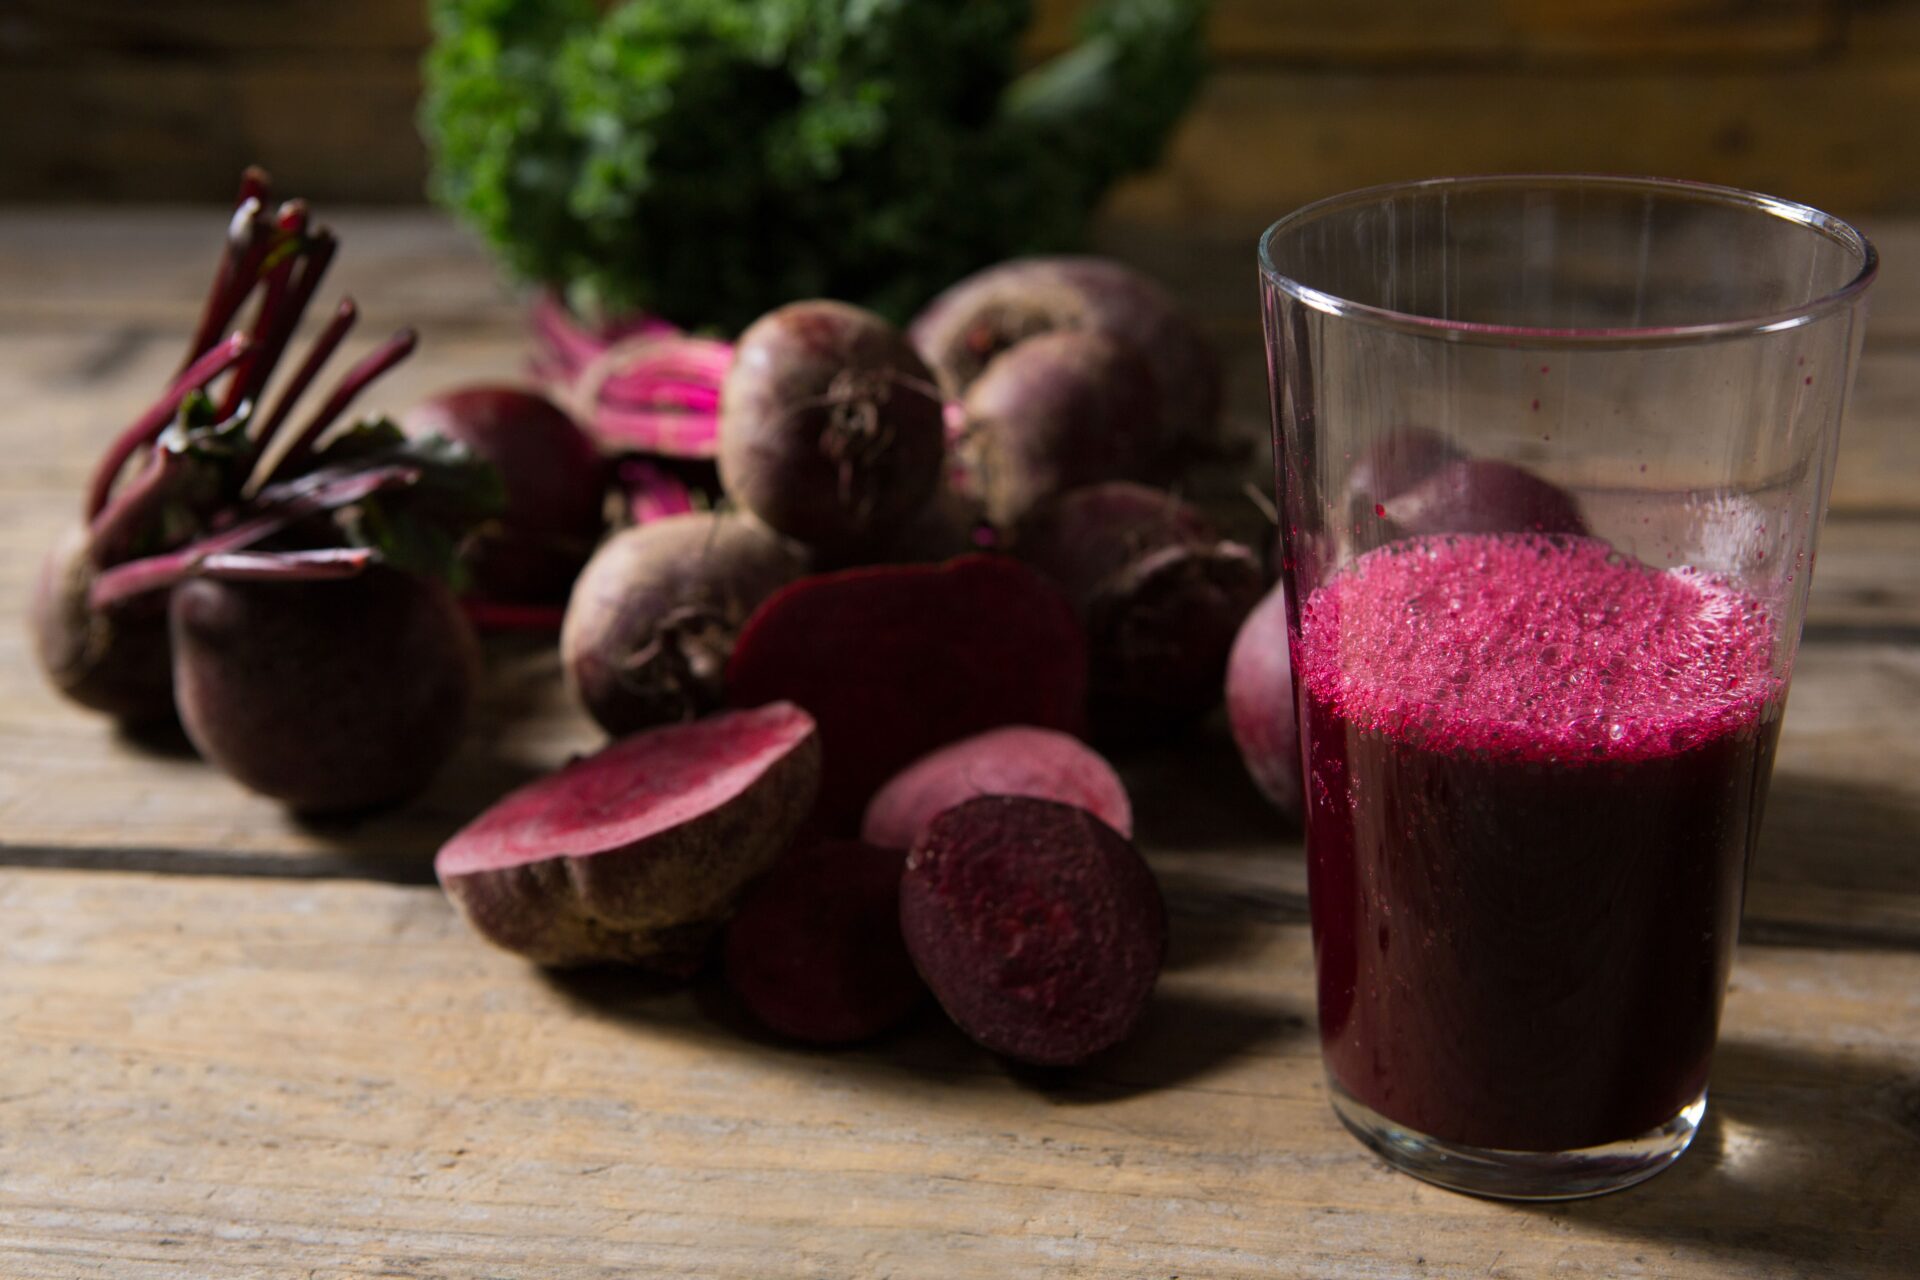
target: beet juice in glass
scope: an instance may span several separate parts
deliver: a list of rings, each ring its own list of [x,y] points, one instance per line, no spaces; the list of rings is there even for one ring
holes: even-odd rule
[[[1810,208],[1742,191],[1663,180],[1554,176],[1438,180],[1363,191],[1307,206],[1271,227],[1260,246],[1290,633],[1306,777],[1309,880],[1323,1055],[1337,1114],[1359,1138],[1397,1168],[1461,1190],[1522,1199],[1591,1195],[1648,1178],[1684,1153],[1702,1118],[1720,1009],[1798,638],[1875,256],[1857,230]]]

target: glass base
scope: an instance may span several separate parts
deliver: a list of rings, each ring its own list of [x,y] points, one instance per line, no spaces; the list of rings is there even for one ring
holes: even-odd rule
[[[1329,1077],[1333,1109],[1348,1129],[1364,1144],[1394,1168],[1445,1188],[1491,1198],[1535,1201],[1575,1199],[1608,1193],[1639,1183],[1670,1167],[1689,1147],[1706,1112],[1705,1089],[1668,1122],[1636,1137],[1595,1147],[1559,1152],[1535,1152],[1483,1148],[1436,1139],[1398,1124],[1365,1106]]]

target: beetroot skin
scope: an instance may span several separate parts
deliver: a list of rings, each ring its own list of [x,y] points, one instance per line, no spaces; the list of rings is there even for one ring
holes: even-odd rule
[[[701,513],[670,516],[617,534],[596,553],[575,584],[561,632],[562,662],[576,696],[601,727],[616,735],[692,718],[721,705],[723,674],[741,625],[768,594],[798,577],[803,566],[798,552],[772,532],[746,516]]]
[[[75,526],[56,544],[43,562],[29,611],[36,656],[54,688],[74,702],[128,723],[156,722],[173,718],[172,663],[164,596],[138,597],[102,610],[90,606],[87,593],[97,573],[89,553],[89,534],[85,526]]]
[[[778,703],[633,735],[511,793],[453,836],[436,856],[435,870],[444,889],[477,931],[500,947],[549,967],[628,961],[678,975],[692,972],[745,886],[781,856],[814,803],[821,754],[813,720],[791,704]]]
[[[1244,546],[1221,539],[1200,513],[1170,494],[1135,484],[1115,482],[1074,490],[1041,509],[1017,533],[1016,551],[1066,590],[1086,625],[1090,648],[1091,717],[1097,739],[1127,743],[1163,736],[1186,726],[1218,704],[1232,640],[1263,591],[1263,577],[1258,558]]]
[[[988,516],[996,525],[1013,525],[1039,504],[1067,489],[1103,480],[1156,478],[1158,404],[1148,366],[1128,347],[1100,333],[1063,331],[1031,337],[993,360],[965,395],[966,430],[958,449],[965,486],[983,501]]]
[[[867,800],[884,781],[934,748],[1004,724],[1027,724],[1072,732],[1081,728],[1086,691],[1086,642],[1066,600],[1043,578],[1012,560],[990,556],[965,556],[938,566],[868,567],[805,579],[772,595],[753,615],[741,633],[725,675],[728,701],[744,707],[786,698],[808,709],[819,723],[826,763],[819,815],[825,831],[839,833],[855,829]]]
[[[1150,368],[1160,420],[1155,443],[1157,453],[1177,448],[1182,439],[1210,439],[1219,421],[1222,394],[1219,363],[1203,335],[1156,282],[1118,262],[1092,257],[1043,257],[1013,260],[976,273],[937,296],[912,324],[908,334],[953,396],[962,395],[999,354],[1040,333],[1062,330],[1097,331],[1123,342],[1144,358]]]
[[[201,755],[249,788],[302,812],[353,810],[398,801],[422,790],[457,745],[480,671],[478,643],[448,589],[435,581],[381,566],[354,578],[320,582],[190,580],[173,589],[170,608],[174,693],[182,725]]]
[[[906,340],[880,317],[840,302],[806,301],[779,308],[754,323],[740,338],[721,395],[718,462],[725,492],[771,528],[831,555],[855,557],[880,549],[935,492],[945,451],[944,406],[933,376]]]
[[[911,847],[939,813],[979,795],[1012,795],[1047,799],[1089,810],[1123,836],[1132,836],[1132,810],[1124,785],[1106,760],[1075,737],[1056,731],[1025,726],[1010,726],[973,736],[930,753],[897,774],[874,796],[866,811],[861,838],[872,844],[903,849]]]
[[[813,1044],[845,1044],[867,1039],[901,1023],[928,997],[900,935],[899,890],[906,852],[849,841],[826,841],[789,853],[750,893],[726,930],[725,967],[729,984],[759,1021],[782,1035]]]
[[[1295,823],[1302,819],[1302,771],[1289,652],[1285,587],[1276,585],[1248,616],[1235,641],[1228,662],[1225,692],[1230,729],[1246,768],[1261,792]]]
[[[497,528],[479,538],[470,555],[476,589],[484,596],[511,601],[561,601],[603,531],[607,466],[595,445],[568,415],[540,394],[508,386],[485,385],[445,392],[416,406],[401,424],[410,436],[438,435],[462,443],[498,468],[506,493],[506,510]]]
[[[1485,459],[1449,462],[1382,504],[1391,538],[1450,533],[1526,532],[1581,535],[1588,531],[1573,495],[1517,465]]]
[[[1159,886],[1144,860],[1128,841],[1085,810],[1034,798],[988,796],[968,801],[938,816],[908,857],[900,892],[902,933],[917,969],[950,1017],[976,1042],[1004,1056],[1039,1065],[1060,1066],[1078,1064],[1130,1035],[1147,1004],[1166,954],[1167,918]]]

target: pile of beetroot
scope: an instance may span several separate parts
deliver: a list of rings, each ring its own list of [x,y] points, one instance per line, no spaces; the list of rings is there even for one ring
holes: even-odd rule
[[[1268,586],[1260,560],[1166,488],[1209,442],[1221,400],[1211,351],[1158,288],[1117,263],[1064,258],[1005,264],[959,284],[902,334],[873,314],[833,301],[800,301],[769,313],[741,334],[708,398],[699,381],[714,348],[643,330],[591,340],[543,308],[548,378],[592,380],[588,424],[619,462],[627,525],[602,544],[574,581],[560,636],[567,682],[612,744],[511,795],[451,839],[435,864],[443,886],[485,937],[542,965],[632,963],[675,976],[696,972],[717,949],[730,987],[767,1028],[812,1044],[857,1041],[899,1024],[931,995],[974,1040],[1015,1060],[1075,1064],[1126,1037],[1144,1011],[1166,948],[1166,915],[1157,882],[1133,844],[1127,792],[1087,738],[1122,749],[1184,732],[1219,704],[1233,642]],[[684,479],[710,456],[714,486],[705,496]],[[1290,715],[1286,680],[1262,688]]]
[[[53,549],[43,569],[30,612],[37,656],[56,688],[87,708],[135,723],[176,715],[201,755],[255,790],[305,810],[355,809],[405,798],[422,787],[455,745],[478,674],[480,650],[456,600],[468,537],[501,505],[495,469],[454,440],[430,433],[410,438],[386,418],[342,419],[357,395],[414,348],[410,330],[389,337],[338,378],[315,407],[305,397],[357,319],[352,301],[341,302],[290,370],[281,364],[335,254],[336,240],[297,199],[272,206],[266,174],[248,171],[200,321],[175,375],[152,406],[115,438],[93,473],[78,528]]]
[[[547,395],[510,385],[456,388],[394,421],[343,416],[365,387],[413,349],[406,331],[377,346],[305,411],[300,404],[355,320],[344,301],[289,370],[279,367],[336,249],[298,200],[271,207],[265,175],[246,177],[207,305],[176,378],[99,462],[80,529],[50,557],[33,609],[38,654],[56,686],[77,702],[130,722],[176,714],[201,754],[246,785],[302,811],[358,810],[415,795],[453,751],[481,671],[478,630],[557,628],[567,683],[611,743],[502,799],[446,843],[435,865],[444,888],[486,938],[546,966],[617,962],[687,976],[717,956],[741,1000],[772,1030],[811,1043],[843,1043],[886,1031],[932,997],[981,1045],[1024,1062],[1074,1064],[1124,1038],[1140,1019],[1166,951],[1166,914],[1155,879],[1133,844],[1128,794],[1091,741],[1122,750],[1187,731],[1229,696],[1232,723],[1257,779],[1284,809],[1299,804],[1283,607],[1260,561],[1167,487],[1210,445],[1221,402],[1212,353],[1159,288],[1123,266],[1090,258],[1025,260],[984,271],[938,297],[908,332],[837,301],[803,301],[774,310],[729,344],[649,328],[595,335],[543,308],[541,372],[564,405],[592,404],[587,431]],[[1418,528],[1423,508],[1410,497],[1398,517]]]

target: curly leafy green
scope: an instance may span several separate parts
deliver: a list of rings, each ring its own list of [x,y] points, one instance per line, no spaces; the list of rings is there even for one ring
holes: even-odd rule
[[[557,288],[587,317],[650,310],[687,327],[735,331],[769,308],[798,297],[838,296],[900,319],[951,281],[992,260],[1078,246],[1095,203],[1117,178],[1151,164],[1200,83],[1204,0],[1102,0],[1088,12],[1079,46],[1024,74],[1017,74],[1017,43],[1031,16],[1028,0],[631,0],[603,12],[596,0],[435,0],[422,123],[434,157],[434,193],[481,232],[514,275]]]

